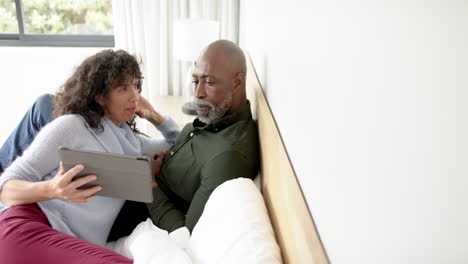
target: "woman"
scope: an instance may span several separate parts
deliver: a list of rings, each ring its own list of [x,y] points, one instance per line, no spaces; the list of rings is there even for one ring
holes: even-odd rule
[[[156,112],[146,100],[139,96],[142,78],[138,63],[134,57],[123,51],[106,50],[88,58],[78,67],[57,93],[54,102],[54,115],[56,119],[43,128],[36,137],[29,148],[4,171],[0,178],[0,263],[132,263],[132,261],[103,247],[110,229],[125,200],[93,195],[102,188],[98,186],[83,190],[77,188],[96,179],[96,175],[89,175],[74,181],[70,180],[84,168],[80,164],[66,172],[61,168],[57,150],[59,146],[85,150],[108,152],[136,156],[159,152],[173,143],[179,131],[177,124],[171,118],[165,118]],[[157,126],[166,139],[150,139],[135,132],[135,114],[145,118]]]

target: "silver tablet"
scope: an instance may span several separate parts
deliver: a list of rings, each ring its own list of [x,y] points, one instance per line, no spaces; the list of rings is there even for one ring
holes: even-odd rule
[[[95,195],[105,196],[149,203],[153,201],[150,157],[144,156],[137,157],[107,153],[103,152],[77,150],[63,147],[58,148],[60,158],[66,171],[78,164],[83,164],[85,167],[81,173],[73,178],[81,177],[86,175],[93,174],[97,176],[97,180],[83,186],[80,188],[88,188],[99,184],[103,188]]]

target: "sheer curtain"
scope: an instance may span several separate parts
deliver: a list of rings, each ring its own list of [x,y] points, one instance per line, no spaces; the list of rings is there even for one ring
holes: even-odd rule
[[[185,74],[187,65],[183,65],[172,57],[173,25],[177,19],[208,19],[218,21],[220,25],[220,38],[238,42],[239,0],[122,0],[113,0],[114,26],[115,45],[117,49],[123,49],[138,56],[143,61],[142,68],[145,77],[144,88],[145,95],[149,98],[159,95],[183,95],[180,83],[181,79],[181,74]]]
[[[227,39],[237,43],[238,39],[239,15],[239,0],[113,0],[115,48],[125,50],[141,59],[141,66],[144,78],[142,95],[152,102],[157,95],[190,95],[194,93],[183,88],[184,82],[190,63],[177,61],[173,55],[172,47],[174,22],[179,19],[206,19],[218,21],[220,25],[220,39]],[[147,124],[143,124],[139,127],[145,132],[149,129]]]

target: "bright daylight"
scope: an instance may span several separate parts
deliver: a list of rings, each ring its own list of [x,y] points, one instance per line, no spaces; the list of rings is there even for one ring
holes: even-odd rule
[[[468,1],[452,0],[313,0],[0,0],[0,74],[1,78],[0,129],[0,264],[118,264],[221,264],[240,263],[265,264],[468,264],[468,214],[466,210],[468,178]]]

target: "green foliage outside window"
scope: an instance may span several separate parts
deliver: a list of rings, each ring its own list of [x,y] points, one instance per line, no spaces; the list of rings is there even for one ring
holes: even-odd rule
[[[22,0],[23,6],[25,33],[36,34],[99,34],[112,35],[113,22],[111,0]],[[4,33],[13,32],[18,32],[15,5],[13,0],[0,0],[0,32]]]
[[[17,33],[19,32],[18,27],[18,23],[16,18],[16,14],[15,1],[13,0],[0,0],[0,33]]]

